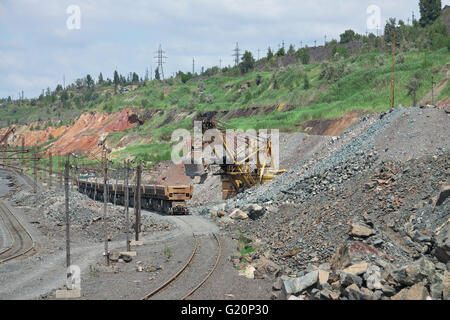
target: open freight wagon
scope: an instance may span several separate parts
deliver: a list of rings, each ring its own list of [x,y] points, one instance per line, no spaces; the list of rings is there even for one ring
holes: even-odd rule
[[[188,211],[186,201],[191,199],[193,190],[191,186],[184,185],[176,186],[150,185],[141,185],[141,208],[149,210],[159,211],[170,214],[188,214]],[[103,183],[85,180],[78,180],[77,183],[79,192],[86,194],[91,198],[97,201],[104,201],[104,187]],[[125,188],[123,184],[107,184],[108,189],[107,192],[109,202],[121,205],[125,205]],[[129,197],[129,203],[130,207],[133,207],[135,202],[134,197],[135,189],[132,185],[128,187]]]

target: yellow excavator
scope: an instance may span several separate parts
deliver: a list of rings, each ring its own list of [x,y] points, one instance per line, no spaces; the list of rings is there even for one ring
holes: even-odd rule
[[[213,137],[210,141],[203,142],[216,145],[222,145],[226,155],[222,155],[215,147],[212,147],[213,151],[217,157],[223,156],[223,164],[220,164],[220,171],[214,174],[221,176],[222,188],[222,195],[223,199],[227,199],[236,196],[236,194],[254,186],[263,184],[271,180],[278,175],[286,171],[275,168],[274,158],[272,152],[272,142],[270,138],[250,137],[247,135],[243,138],[236,135],[233,140],[233,144],[235,140],[241,142],[239,150],[235,150],[227,144],[227,140],[225,135],[222,131],[218,138],[222,141],[215,142]],[[203,133],[209,129],[217,129],[218,121],[202,118],[202,129]],[[253,166],[251,160],[256,158],[256,164],[253,160]],[[226,158],[233,160],[227,163]]]

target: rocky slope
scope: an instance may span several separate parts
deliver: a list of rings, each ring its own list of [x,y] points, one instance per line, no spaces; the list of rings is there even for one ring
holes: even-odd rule
[[[333,138],[308,157],[302,158],[287,172],[266,185],[252,189],[222,204],[197,209],[197,213],[209,215],[238,238],[244,235],[249,239],[249,246],[257,249],[247,257],[239,257],[239,264],[256,266],[255,277],[270,277],[283,276],[275,286],[274,296],[296,299],[411,299],[447,299],[449,290],[448,273],[449,261],[450,203],[448,190],[450,171],[449,117],[445,111],[437,108],[398,108],[385,113],[365,116],[338,137]],[[268,259],[273,267],[261,267],[261,259]]]

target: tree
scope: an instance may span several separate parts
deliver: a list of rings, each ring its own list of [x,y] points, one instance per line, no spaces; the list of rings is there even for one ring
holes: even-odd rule
[[[397,18],[388,18],[390,19],[386,21],[386,23],[384,31],[384,37],[385,41],[387,44],[391,44],[393,41],[394,30],[396,32],[398,28],[397,26],[396,19]]]
[[[285,51],[284,47],[282,47],[277,51],[276,55],[279,57],[280,57],[285,55]]]
[[[98,79],[98,84],[101,85],[105,82],[104,81],[102,73],[100,73]]]
[[[267,59],[270,60],[274,55],[270,47],[268,48]]]
[[[293,54],[295,53],[295,49],[293,45],[291,44],[289,47],[288,51],[287,52],[288,55]]]
[[[306,46],[305,48],[301,48],[297,51],[296,55],[297,59],[298,59],[305,65],[309,64],[310,59],[310,55],[309,50]]]
[[[139,83],[139,77],[137,73],[133,72],[132,77],[132,83],[134,84]]]
[[[155,78],[156,80],[160,80],[160,77],[159,68],[156,68],[155,73]]]
[[[416,106],[416,94],[420,86],[420,82],[418,78],[417,80],[417,77],[412,77],[406,85],[406,87],[408,91],[408,96],[412,96],[413,98],[413,106]]]
[[[420,23],[423,27],[433,24],[433,23],[439,16],[441,11],[442,3],[441,5],[441,0],[420,0],[419,2],[420,14],[421,14]]]
[[[249,51],[245,51],[245,52],[241,59],[242,59],[242,61],[239,65],[240,70],[242,74],[244,74],[253,69],[255,64],[255,60],[253,57],[251,52]]]
[[[349,29],[350,30],[347,30],[343,33],[340,36],[340,43],[348,43],[353,41],[357,39],[356,34],[353,30]]]
[[[86,82],[88,89],[93,89],[95,84],[95,83],[92,77],[90,77],[92,76],[88,74],[86,77]]]
[[[306,90],[308,90],[310,87],[310,85],[308,77],[306,73],[304,75],[304,84],[303,88]]]
[[[61,94],[60,98],[63,103],[67,101],[69,98],[67,91],[68,90],[64,90]]]
[[[117,91],[117,89],[120,83],[120,78],[116,69],[114,73],[114,78],[113,82],[115,87],[115,94]]]
[[[259,73],[256,77],[256,85],[259,86],[262,82],[262,77]]]

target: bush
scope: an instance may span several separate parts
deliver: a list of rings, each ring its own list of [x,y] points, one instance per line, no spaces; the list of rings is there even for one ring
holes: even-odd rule
[[[297,51],[296,56],[296,58],[302,62],[302,64],[306,65],[309,64],[310,60],[310,56],[309,49],[307,48],[301,48]]]
[[[347,74],[345,65],[341,63],[337,63],[333,64],[333,63],[324,62],[321,66],[321,71],[319,75],[319,79],[322,80],[322,79],[327,80],[327,81],[332,83],[337,81]]]

